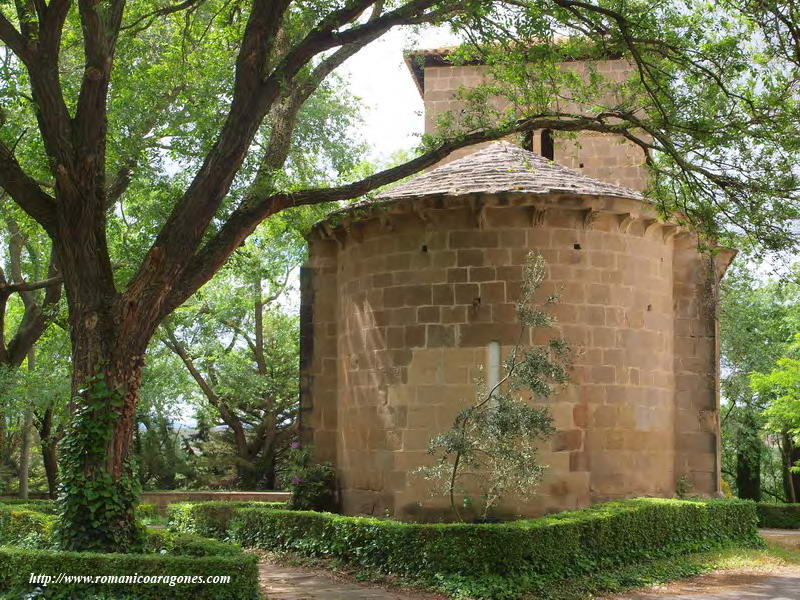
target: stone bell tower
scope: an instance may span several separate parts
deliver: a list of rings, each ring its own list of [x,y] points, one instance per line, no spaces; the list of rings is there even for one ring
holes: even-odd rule
[[[637,149],[615,137],[584,135],[568,142],[542,132],[530,132],[528,150],[502,141],[458,151],[436,168],[382,194],[369,203],[346,208],[316,225],[309,236],[309,258],[302,275],[301,338],[301,421],[304,438],[316,446],[319,457],[336,465],[343,511],[350,514],[392,514],[399,518],[436,519],[446,515],[446,501],[428,497],[425,483],[412,475],[415,469],[430,462],[426,449],[430,438],[450,426],[455,415],[473,395],[473,376],[495,349],[507,354],[521,331],[514,309],[528,252],[539,252],[548,262],[547,286],[563,298],[555,308],[559,333],[580,350],[568,387],[547,402],[558,431],[540,456],[549,469],[531,501],[509,500],[503,508],[510,515],[538,515],[616,498],[673,495],[678,478],[688,477],[696,494],[715,495],[720,490],[717,320],[714,289],[734,252],[722,249],[713,257],[699,252],[695,234],[662,219],[643,195],[647,175]],[[438,50],[408,62],[425,101],[429,130],[438,112],[451,108],[453,90],[484,77],[481,65],[449,67]],[[613,75],[625,73],[619,61],[605,61],[597,67]]]

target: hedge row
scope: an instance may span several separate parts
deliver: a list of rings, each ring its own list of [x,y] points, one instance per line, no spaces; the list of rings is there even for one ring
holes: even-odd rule
[[[5,597],[32,597],[54,599],[90,598],[96,596],[141,600],[255,600],[259,597],[257,557],[245,554],[233,556],[198,557],[159,555],[77,553],[0,547],[0,593]],[[161,583],[72,583],[51,581],[47,586],[30,582],[31,573],[56,577],[60,573],[83,576],[165,576]],[[205,578],[219,575],[231,577],[229,583],[177,583],[177,576],[200,576]]]
[[[571,577],[641,560],[714,548],[732,544],[759,546],[755,506],[753,502],[733,500],[689,501],[658,499],[636,499],[599,505],[579,511],[562,513],[548,517],[497,524],[413,524],[369,518],[347,517],[324,513],[256,508],[239,509],[228,534],[244,546],[335,558],[355,566],[411,577],[421,581],[440,582],[443,577],[462,577],[523,576],[537,579]]]
[[[173,555],[190,556],[233,556],[242,554],[243,550],[238,544],[227,542],[191,534],[176,533],[164,530],[148,530],[143,553],[165,553]]]
[[[0,499],[0,507],[5,506],[17,508],[23,508],[47,514],[56,514],[58,510],[56,503],[51,500],[28,500],[8,498],[4,499]],[[136,506],[136,513],[138,518],[143,519],[149,519],[156,518],[158,515],[155,505],[150,503],[141,503]]]
[[[9,545],[42,548],[52,546],[53,531],[56,523],[56,516],[32,510],[25,503],[11,506],[0,506],[0,545]]]
[[[188,599],[254,599],[258,597],[258,574],[255,556],[245,555],[239,545],[193,535],[160,530],[148,530],[141,554],[101,554],[54,551],[53,530],[57,517],[30,509],[28,504],[0,505],[0,598],[20,598],[36,592],[36,598],[114,598],[179,600]],[[169,580],[159,584],[121,584],[51,583],[46,586],[29,582],[30,573],[55,576],[60,573],[71,575],[115,575],[206,576],[226,575],[231,577],[230,583],[205,584],[193,583],[169,585]]]
[[[22,508],[0,506],[0,545],[4,545],[34,549],[53,549],[55,545],[53,535],[57,517]],[[162,530],[148,530],[144,542],[142,554],[163,553],[184,556],[231,556],[241,554],[242,550],[238,544],[223,542],[218,540],[187,533],[179,533]]]
[[[208,502],[182,503],[175,503],[167,506],[168,529],[175,531],[222,539],[226,537],[232,520],[238,510],[245,508],[282,509],[286,507],[285,503],[277,502],[233,501],[206,501]]]
[[[800,529],[800,503],[792,504],[780,504],[758,503],[757,507],[759,522],[759,526],[768,528],[789,529]]]

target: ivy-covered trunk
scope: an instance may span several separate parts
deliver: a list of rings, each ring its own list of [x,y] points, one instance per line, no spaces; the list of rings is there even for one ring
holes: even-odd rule
[[[69,421],[63,439],[59,442],[60,468],[59,500],[61,512],[59,539],[64,549],[122,552],[135,546],[141,538],[141,531],[134,518],[134,510],[139,488],[132,471],[132,441],[144,353],[153,328],[144,323],[132,324],[121,307],[120,297],[115,294],[104,294],[85,280],[67,278],[66,287],[70,304],[70,328],[72,351],[72,398]],[[136,315],[129,305],[127,315]]]
[[[59,498],[61,511],[60,538],[62,547],[66,549],[123,552],[136,545],[142,535],[133,516],[139,489],[138,483],[133,475],[131,447],[133,424],[142,361],[135,360],[125,365],[104,363],[98,360],[96,369],[75,369],[74,385],[77,391],[73,398],[72,412],[66,433],[60,444],[61,469]]]

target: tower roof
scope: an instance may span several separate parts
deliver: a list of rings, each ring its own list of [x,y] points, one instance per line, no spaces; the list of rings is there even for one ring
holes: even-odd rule
[[[398,186],[377,195],[376,200],[387,201],[416,198],[426,196],[459,196],[473,194],[511,193],[526,194],[568,193],[586,196],[610,196],[643,200],[642,194],[634,190],[588,177],[534,153],[506,142],[495,142],[473,153],[418,176]]]

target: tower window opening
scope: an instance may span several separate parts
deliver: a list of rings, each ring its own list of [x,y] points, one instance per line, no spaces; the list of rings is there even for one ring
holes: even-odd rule
[[[532,130],[528,130],[523,133],[523,137],[522,144],[523,149],[527,150],[534,153],[534,133]]]
[[[541,133],[541,155],[546,158],[550,160],[554,160],[554,143],[552,133],[552,131],[548,129],[544,129]]]

